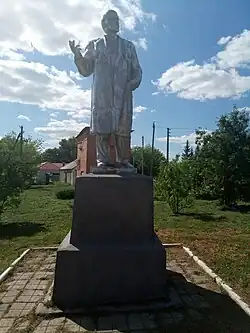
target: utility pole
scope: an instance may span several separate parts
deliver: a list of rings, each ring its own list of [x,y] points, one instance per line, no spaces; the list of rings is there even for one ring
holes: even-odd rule
[[[153,126],[152,139],[152,145],[151,160],[151,168],[150,173],[151,177],[153,176],[153,172],[154,158],[154,149],[155,133],[155,122],[153,122]]]
[[[20,155],[22,158],[23,150],[23,137],[24,133],[23,126],[20,126],[21,129],[20,134]]]
[[[167,145],[166,148],[166,154],[167,162],[169,162],[169,146],[170,132],[170,128],[167,128],[167,132],[166,145]]]
[[[144,136],[142,136],[142,151],[141,149],[142,154],[141,159],[142,171],[142,175],[144,175]]]

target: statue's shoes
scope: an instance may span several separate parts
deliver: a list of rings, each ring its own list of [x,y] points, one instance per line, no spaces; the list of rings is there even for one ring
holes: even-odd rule
[[[124,174],[122,173],[129,174],[133,174],[137,173],[137,169],[131,164],[127,161],[121,162],[123,163],[118,163],[118,162],[114,165],[115,164],[100,162],[99,160],[96,167],[91,167],[91,172],[95,174]]]
[[[98,162],[97,165],[98,168],[115,168],[116,166],[115,165],[110,163]]]

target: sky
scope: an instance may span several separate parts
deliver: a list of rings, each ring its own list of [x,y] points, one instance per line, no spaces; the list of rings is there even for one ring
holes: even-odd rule
[[[152,123],[156,121],[155,146],[166,153],[166,128],[170,127],[170,152],[171,158],[181,151],[187,139],[194,144],[195,129],[200,128],[211,130],[216,129],[216,122],[221,115],[230,112],[235,103],[239,109],[250,111],[250,0],[156,0],[18,0],[11,0],[2,2],[0,11],[0,138],[12,131],[19,132],[20,124],[24,126],[25,136],[42,139],[44,148],[57,146],[60,139],[75,135],[90,122],[90,90],[92,79],[81,77],[78,73],[67,41],[74,39],[80,41],[82,48],[92,39],[103,36],[103,32],[100,23],[102,15],[109,9],[116,9],[121,19],[121,36],[134,42],[143,72],[143,79],[141,85],[134,93],[134,113],[132,145],[140,145],[144,135],[146,145],[152,141]]]

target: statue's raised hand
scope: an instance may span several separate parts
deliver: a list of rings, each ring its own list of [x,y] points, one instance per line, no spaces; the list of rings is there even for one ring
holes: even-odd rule
[[[72,52],[75,56],[75,57],[79,57],[81,56],[81,52],[80,43],[76,44],[74,39],[73,41],[69,41],[69,45]]]

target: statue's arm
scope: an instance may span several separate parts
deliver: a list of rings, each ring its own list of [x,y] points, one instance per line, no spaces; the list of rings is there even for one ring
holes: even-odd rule
[[[142,78],[142,70],[140,65],[139,62],[136,50],[132,42],[131,45],[131,51],[132,69],[132,78],[130,82],[129,83],[132,89],[133,90],[137,89],[139,86],[141,82]]]
[[[94,43],[92,42],[90,42],[85,49],[82,55],[79,55],[75,57],[74,61],[80,74],[85,77],[87,77],[94,73],[94,68],[95,63],[94,58],[95,60],[94,53]]]

